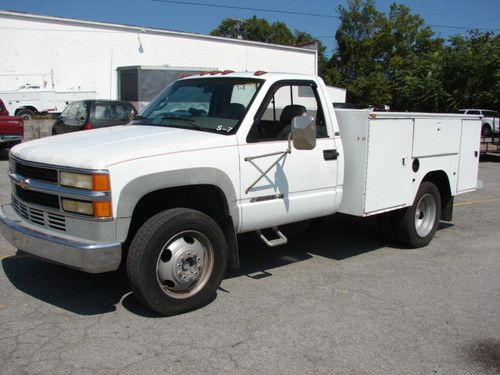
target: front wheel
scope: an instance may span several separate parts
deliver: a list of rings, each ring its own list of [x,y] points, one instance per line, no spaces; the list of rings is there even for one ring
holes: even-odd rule
[[[130,246],[127,261],[127,274],[133,291],[139,300],[150,309],[162,315],[173,315],[189,311],[204,306],[213,300],[224,275],[227,263],[227,245],[222,231],[216,222],[208,216],[198,211],[182,208],[177,208],[164,211],[152,217],[139,229]]]
[[[432,182],[423,182],[420,187],[416,195],[413,205],[404,211],[399,222],[396,227],[398,239],[404,244],[412,248],[418,248],[428,245],[435,235],[438,226],[441,213],[441,202],[439,190]]]

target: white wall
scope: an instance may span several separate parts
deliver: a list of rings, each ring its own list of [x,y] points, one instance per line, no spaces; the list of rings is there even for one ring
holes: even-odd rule
[[[217,38],[191,34],[175,33],[152,29],[145,29],[124,26],[38,16],[23,15],[7,12],[0,12],[0,32],[2,36],[2,57],[0,61],[0,90],[13,89],[26,83],[45,85],[51,89],[51,71],[53,71],[55,90],[77,89],[97,91],[97,98],[117,98],[117,67],[135,65],[160,66],[213,67],[221,70],[250,71],[260,70],[312,74],[317,74],[316,51]]]

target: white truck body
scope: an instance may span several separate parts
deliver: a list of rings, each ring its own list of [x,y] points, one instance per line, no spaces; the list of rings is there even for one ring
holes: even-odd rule
[[[407,113],[379,113],[366,110],[335,110],[322,80],[314,76],[255,72],[222,74],[184,78],[159,95],[132,125],[71,133],[21,144],[12,149],[10,175],[13,188],[13,204],[4,206],[0,212],[0,232],[15,246],[45,259],[89,272],[103,272],[117,269],[122,258],[122,248],[128,248],[127,268],[134,290],[150,308],[165,315],[198,307],[207,302],[205,292],[214,293],[223,276],[227,261],[233,268],[239,264],[236,233],[257,231],[266,244],[272,246],[287,242],[277,226],[341,212],[358,216],[383,215],[401,240],[412,247],[425,246],[433,237],[440,219],[451,220],[453,196],[476,189],[481,121],[479,116]],[[201,97],[223,93],[233,113],[213,115],[216,101],[202,102]],[[190,111],[179,109],[180,99],[172,99],[185,88],[187,93],[200,89],[199,93],[186,99]],[[153,228],[161,228],[160,233],[175,233],[156,245]],[[93,178],[90,186],[84,189],[74,182],[76,177]],[[271,227],[278,238],[270,238],[260,231]],[[109,208],[109,213],[96,215],[98,204]],[[182,231],[170,232],[187,222],[193,223]],[[80,204],[87,216],[80,214],[73,208]],[[173,100],[172,112],[161,112]],[[94,177],[108,181],[95,186]],[[69,172],[71,182],[61,182]],[[285,98],[294,104],[283,106]],[[68,199],[74,206],[63,206]],[[305,89],[315,94],[306,96]]]
[[[33,114],[38,113],[50,112],[55,113],[62,112],[69,102],[80,100],[93,99],[95,98],[95,92],[91,91],[76,91],[72,90],[64,91],[58,91],[42,89],[35,89],[31,90],[22,90],[0,91],[0,97],[4,102],[7,109],[10,113],[17,115],[23,110],[31,111]],[[30,116],[24,117],[29,118]]]
[[[480,122],[476,119],[465,118],[461,115],[444,114],[373,112],[366,110],[338,109],[336,113],[340,128],[345,156],[345,170],[342,202],[339,212],[359,216],[367,216],[411,205],[424,176],[431,171],[443,171],[449,176],[451,193],[455,195],[475,190],[477,186],[478,163],[474,152],[478,150]],[[411,165],[414,160],[419,160],[419,170],[414,172]]]

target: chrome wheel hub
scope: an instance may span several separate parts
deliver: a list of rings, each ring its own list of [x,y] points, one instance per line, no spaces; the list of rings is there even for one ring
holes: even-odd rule
[[[415,212],[415,226],[417,234],[421,237],[427,236],[432,230],[434,226],[437,214],[436,202],[434,198],[431,194],[426,194],[422,196],[417,205]]]
[[[213,250],[209,240],[201,233],[194,231],[187,231],[178,234],[170,239],[164,246],[159,256],[157,263],[157,279],[164,292],[169,295],[176,298],[184,298],[193,295],[203,287],[207,282],[213,268]]]

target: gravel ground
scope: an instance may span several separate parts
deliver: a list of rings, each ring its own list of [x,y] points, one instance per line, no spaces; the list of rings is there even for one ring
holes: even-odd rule
[[[226,276],[215,301],[200,310],[169,318],[154,316],[142,307],[130,291],[124,274],[119,272],[97,275],[85,274],[16,254],[14,249],[0,237],[1,272],[0,282],[0,374],[31,373],[125,374],[164,373],[276,373],[297,374],[312,373],[385,374],[500,374],[500,230],[500,163],[489,161],[480,164],[480,177],[484,182],[483,190],[457,197],[453,224],[442,224],[433,242],[425,249],[409,250],[387,245],[369,234],[369,224],[355,218],[336,216],[315,221],[307,229],[292,236],[288,245],[270,250],[252,236],[240,237],[242,268]],[[0,163],[0,201],[9,201],[9,186],[6,175],[7,164],[4,153]]]

